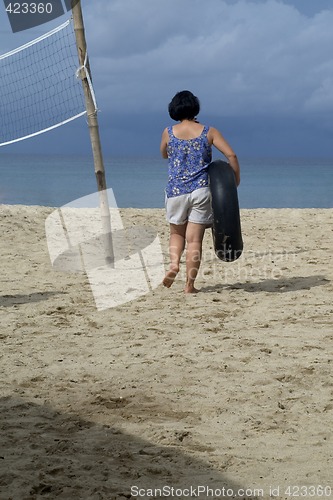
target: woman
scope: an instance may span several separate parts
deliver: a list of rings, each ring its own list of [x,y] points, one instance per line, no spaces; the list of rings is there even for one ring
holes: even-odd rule
[[[163,131],[160,148],[162,157],[168,159],[168,183],[166,189],[166,217],[170,225],[169,253],[170,257],[170,267],[163,281],[164,286],[170,288],[178,272],[181,257],[186,245],[186,276],[185,293],[194,293],[198,292],[194,285],[201,262],[202,244],[205,229],[212,225],[212,214],[208,172],[208,166],[212,159],[212,146],[216,147],[219,151],[225,155],[234,171],[237,187],[240,182],[240,169],[237,157],[233,150],[217,129],[201,124],[196,118],[200,110],[200,104],[198,98],[189,91],[181,91],[174,96],[168,107],[170,117],[179,123],[173,126],[168,127]]]

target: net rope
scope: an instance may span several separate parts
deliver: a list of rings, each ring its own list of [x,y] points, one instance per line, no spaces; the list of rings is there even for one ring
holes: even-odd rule
[[[85,66],[87,56],[83,65],[78,69],[78,60],[73,23],[71,19],[51,31],[20,47],[0,56],[0,146],[11,144],[51,130],[86,114],[84,95],[80,77],[87,77],[88,82],[95,106],[97,112],[97,106],[90,78]]]

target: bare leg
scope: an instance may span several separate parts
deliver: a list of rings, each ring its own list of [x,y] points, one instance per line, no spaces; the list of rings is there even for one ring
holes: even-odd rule
[[[167,272],[163,281],[163,285],[169,288],[174,283],[175,278],[179,271],[179,266],[181,257],[185,247],[185,238],[187,223],[182,225],[178,225],[170,224],[170,235],[169,246],[170,264],[169,271]]]
[[[206,225],[198,224],[189,222],[187,225],[185,238],[187,243],[186,258],[186,277],[185,293],[196,293],[199,291],[194,287],[194,283],[197,276],[201,261],[202,249],[202,243]]]

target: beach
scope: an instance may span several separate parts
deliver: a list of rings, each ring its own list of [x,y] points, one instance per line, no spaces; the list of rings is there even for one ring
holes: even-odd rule
[[[148,293],[115,307],[97,310],[86,273],[61,272],[52,268],[45,235],[45,220],[55,209],[36,206],[0,205],[1,240],[1,352],[0,500],[53,499],[90,499],[161,498],[165,497],[192,498],[333,498],[333,460],[332,421],[333,417],[332,224],[333,209],[241,209],[241,217],[244,246],[243,255],[233,263],[220,262],[214,255],[210,231],[205,234],[202,265],[196,285],[201,293],[184,295],[184,266],[171,289],[159,286]],[[163,209],[129,209],[120,210],[125,227],[145,226],[154,230],[159,236],[167,266],[168,229]]]

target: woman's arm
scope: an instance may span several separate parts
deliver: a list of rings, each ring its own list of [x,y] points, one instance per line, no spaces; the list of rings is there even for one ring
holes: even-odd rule
[[[218,130],[210,126],[208,133],[208,138],[212,145],[214,145],[228,160],[230,165],[234,171],[236,180],[237,187],[240,183],[240,168],[237,156],[231,147]]]
[[[168,133],[167,128],[163,130],[160,147],[160,151],[163,158],[167,159],[168,157],[167,153],[168,137]]]

